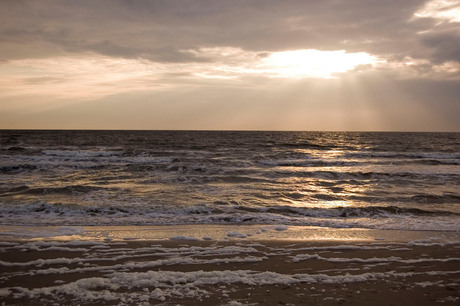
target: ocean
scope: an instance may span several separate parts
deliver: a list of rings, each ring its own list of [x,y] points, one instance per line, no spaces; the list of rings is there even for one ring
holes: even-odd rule
[[[309,226],[340,229],[347,228],[417,231],[460,231],[460,133],[318,132],[188,131],[135,131],[1,130],[0,135],[0,224],[8,226],[73,226],[214,225],[242,225]]]

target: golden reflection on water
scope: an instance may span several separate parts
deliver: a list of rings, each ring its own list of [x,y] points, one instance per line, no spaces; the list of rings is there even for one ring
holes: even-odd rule
[[[326,159],[330,159],[340,157],[345,153],[343,150],[337,149],[333,149],[325,151],[325,150],[304,149],[295,149],[292,151],[297,153],[304,154],[305,154],[306,157],[310,156],[315,158]]]
[[[303,208],[327,208],[350,207],[356,207],[365,206],[366,204],[355,200],[352,198],[358,198],[373,191],[373,184],[355,184],[350,180],[337,181],[332,178],[329,180],[325,179],[321,180],[308,178],[300,179],[292,179],[286,178],[284,182],[289,184],[289,190],[282,194],[281,200],[285,203],[289,203],[289,206]],[[330,167],[332,172],[339,172],[338,167]],[[310,171],[315,171],[318,169],[314,168]],[[298,171],[305,171],[303,168]]]
[[[113,242],[120,241],[137,241],[148,240],[152,241],[169,240],[173,237],[181,236],[195,239],[177,241],[181,243],[205,241],[204,237],[213,241],[232,241],[236,242],[265,241],[319,241],[355,242],[376,241],[380,242],[411,241],[423,239],[458,240],[458,233],[454,232],[410,231],[384,230],[378,230],[358,228],[335,228],[308,226],[290,226],[281,231],[276,230],[276,226],[270,225],[198,225],[154,226],[86,226],[82,227],[74,226],[65,227],[47,226],[0,226],[0,230],[3,234],[3,238],[7,240],[16,240],[20,237],[27,237],[27,240],[36,241],[44,240],[67,241],[83,240]],[[246,234],[246,238],[231,237],[227,234],[237,231]]]
[[[190,241],[204,241],[202,237],[207,237],[206,240],[217,241],[307,241],[339,241],[344,242],[386,240],[391,240],[387,233],[378,230],[333,228],[309,226],[290,226],[281,231],[276,230],[276,226],[270,225],[200,225],[165,226],[103,226],[77,227],[79,233],[71,234],[61,233],[60,227],[36,227],[28,228],[27,232],[33,235],[33,231],[37,231],[39,237],[32,238],[31,240],[45,240],[68,241],[82,240],[103,241],[129,241],[150,240],[154,241],[165,240],[171,240],[172,237],[183,237],[183,242]],[[247,235],[246,238],[229,237],[228,233],[237,232]],[[43,237],[42,233],[47,231],[54,234]],[[15,230],[23,231],[25,229],[18,226]],[[69,228],[63,228],[64,233]]]

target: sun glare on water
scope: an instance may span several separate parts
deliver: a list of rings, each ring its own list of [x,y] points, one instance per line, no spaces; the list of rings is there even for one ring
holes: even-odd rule
[[[335,73],[341,73],[352,70],[357,66],[376,63],[377,59],[369,54],[364,52],[352,53],[348,53],[344,50],[334,51],[324,51],[309,49],[307,50],[301,50],[278,52],[272,53],[263,60],[263,66],[266,71],[279,77],[297,78],[302,77],[309,77],[332,78]]]

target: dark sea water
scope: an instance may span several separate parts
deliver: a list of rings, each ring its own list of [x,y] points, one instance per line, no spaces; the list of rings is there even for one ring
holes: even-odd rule
[[[186,131],[0,131],[0,225],[162,225],[201,224],[263,224],[292,226],[301,225],[340,228],[355,228],[460,231],[460,133],[375,133],[353,132],[242,132]]]

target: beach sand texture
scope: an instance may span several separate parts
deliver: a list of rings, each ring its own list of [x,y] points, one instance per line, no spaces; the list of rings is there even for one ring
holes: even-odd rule
[[[460,298],[460,244],[429,239],[413,241],[362,241],[318,240],[314,241],[254,240],[233,238],[228,240],[194,240],[185,236],[175,236],[168,240],[69,240],[4,241],[0,243],[0,303],[7,305],[150,305],[154,304],[171,305],[390,305],[458,305]]]

